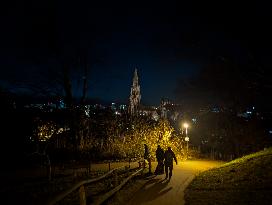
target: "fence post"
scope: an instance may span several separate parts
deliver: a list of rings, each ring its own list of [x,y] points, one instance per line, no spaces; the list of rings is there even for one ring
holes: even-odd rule
[[[109,172],[111,169],[110,164],[110,160],[108,166],[109,168]]]
[[[148,159],[149,169],[149,173],[151,173],[151,158]]]
[[[79,189],[79,195],[80,201],[80,205],[86,205],[86,197],[84,185],[82,185]]]
[[[50,159],[48,155],[44,155],[46,156],[46,167],[47,177],[50,182],[52,177],[52,172],[51,163]]]
[[[51,165],[48,165],[47,168],[47,172],[48,180],[51,181],[52,177],[52,170]]]
[[[117,187],[118,183],[117,174],[117,170],[115,170],[114,173],[114,187]]]
[[[89,161],[89,167],[88,171],[89,173],[87,174],[91,174],[91,161]]]

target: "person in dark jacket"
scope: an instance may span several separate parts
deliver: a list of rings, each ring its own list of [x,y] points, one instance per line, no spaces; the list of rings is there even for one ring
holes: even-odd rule
[[[160,174],[164,174],[164,162],[163,164],[164,156],[164,151],[160,146],[159,144],[156,151],[156,156],[158,163],[158,164],[156,168],[155,173],[156,175]]]
[[[148,147],[145,143],[144,146],[144,159],[147,160],[150,158],[150,155]]]
[[[144,145],[144,167],[145,169],[147,163],[149,167],[149,173],[151,173],[151,157],[148,146],[145,144]]]
[[[170,180],[172,176],[173,164],[173,160],[175,160],[176,164],[178,164],[177,161],[176,157],[174,153],[171,149],[171,147],[167,147],[169,148],[165,151],[164,158],[164,162],[166,175],[165,179],[167,179],[169,176],[169,180]],[[169,171],[169,175],[168,177],[168,173]]]

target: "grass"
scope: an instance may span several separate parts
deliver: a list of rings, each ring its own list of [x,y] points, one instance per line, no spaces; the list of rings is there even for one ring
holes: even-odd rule
[[[255,204],[272,204],[272,148],[267,149],[267,150],[248,155],[224,164],[217,168],[200,173],[190,184],[185,191],[185,197],[186,205],[211,204]]]

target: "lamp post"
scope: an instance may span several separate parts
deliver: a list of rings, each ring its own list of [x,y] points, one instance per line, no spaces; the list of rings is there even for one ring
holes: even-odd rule
[[[188,156],[188,148],[189,144],[188,146],[189,139],[188,134],[188,127],[189,127],[188,123],[183,123],[183,127],[185,128],[185,140],[187,143],[187,152],[186,156],[187,154],[186,159]]]
[[[183,123],[183,127],[185,128],[185,133],[187,137],[188,134],[188,130],[187,130],[189,126],[188,123]]]

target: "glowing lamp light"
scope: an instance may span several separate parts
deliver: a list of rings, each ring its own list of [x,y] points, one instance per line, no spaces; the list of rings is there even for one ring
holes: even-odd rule
[[[188,123],[184,123],[183,126],[184,128],[188,128],[189,127]]]
[[[189,137],[185,137],[185,141],[188,142],[189,141]]]

